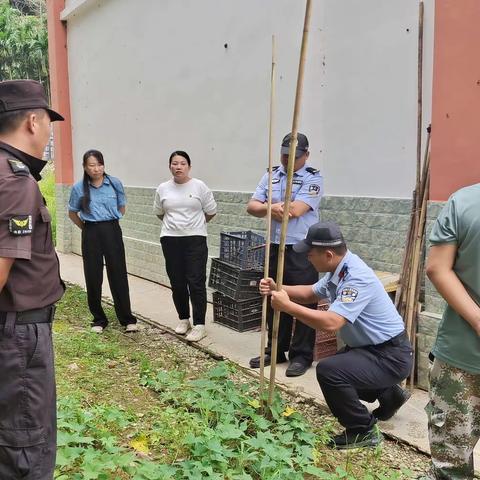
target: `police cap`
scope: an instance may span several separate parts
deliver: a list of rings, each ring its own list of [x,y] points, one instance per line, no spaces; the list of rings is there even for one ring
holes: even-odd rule
[[[39,82],[32,80],[10,80],[0,82],[0,114],[10,112],[22,110],[41,109],[46,110],[49,114],[51,121],[63,121],[64,117],[50,108],[43,86]]]
[[[309,144],[307,137],[301,133],[297,133],[297,145],[295,154],[295,158],[299,158],[307,152],[308,152]],[[290,147],[291,139],[291,133],[288,133],[282,141],[281,152],[282,155],[288,155]]]
[[[311,248],[316,246],[321,247],[337,247],[345,244],[345,241],[339,226],[332,222],[318,222],[310,227],[308,231],[305,239],[297,243],[293,247],[293,251],[300,253],[308,252]]]

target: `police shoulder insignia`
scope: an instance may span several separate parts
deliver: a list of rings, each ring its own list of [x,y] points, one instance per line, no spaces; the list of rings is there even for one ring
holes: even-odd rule
[[[21,175],[28,176],[30,173],[29,169],[24,163],[17,159],[13,158],[8,158],[8,161],[12,170],[15,175]]]
[[[272,169],[272,171],[275,171],[279,169],[281,167],[279,166],[273,166]]]
[[[315,196],[319,194],[320,192],[320,186],[315,184],[311,184],[309,187],[308,193],[313,196]]]
[[[340,299],[342,303],[353,303],[356,299],[358,295],[358,290],[354,288],[350,287],[344,287],[341,292],[341,297]]]
[[[318,174],[319,172],[319,170],[313,167],[307,167],[306,170],[309,173],[314,174]]]
[[[17,236],[30,235],[33,229],[32,224],[32,215],[15,215],[9,219],[9,230],[11,234]]]

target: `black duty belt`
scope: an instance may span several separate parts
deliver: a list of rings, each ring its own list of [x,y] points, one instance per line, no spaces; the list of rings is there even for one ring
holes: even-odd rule
[[[54,317],[56,305],[52,305],[44,308],[18,312],[13,312],[12,315],[15,315],[15,324],[20,324],[49,323],[52,322]],[[9,312],[4,312],[0,311],[0,325],[4,325],[6,322],[7,316]]]
[[[403,332],[383,343],[374,346],[378,346],[391,345],[396,346],[401,345],[405,340],[409,340],[406,332],[405,329]]]
[[[113,220],[97,221],[84,221],[84,224],[89,225],[107,224],[112,223],[117,223],[118,221],[118,219],[111,219]]]

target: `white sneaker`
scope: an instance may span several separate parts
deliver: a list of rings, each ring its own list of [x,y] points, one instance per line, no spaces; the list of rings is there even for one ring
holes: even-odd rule
[[[206,332],[205,325],[194,325],[190,333],[186,336],[186,340],[189,341],[193,342],[197,342],[205,337],[206,337]]]
[[[103,327],[101,326],[95,325],[97,326],[92,326],[91,328],[91,332],[96,333],[102,333],[103,331]]]
[[[175,333],[182,335],[185,335],[190,329],[190,322],[187,318],[187,320],[180,320],[178,324],[175,329]]]
[[[139,329],[138,324],[134,323],[130,323],[132,324],[127,324],[125,328],[125,332],[137,332]]]

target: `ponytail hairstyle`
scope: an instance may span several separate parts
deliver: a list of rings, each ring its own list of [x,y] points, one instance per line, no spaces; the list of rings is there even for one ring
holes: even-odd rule
[[[83,182],[83,195],[81,199],[81,210],[86,213],[90,213],[90,195],[89,182],[90,178],[84,169]],[[100,165],[104,165],[104,161],[103,154],[99,151],[94,149],[90,149],[85,152],[83,156],[83,160],[82,164],[84,168],[87,164],[87,159],[93,156],[97,160]]]
[[[191,161],[189,156],[185,151],[177,150],[172,153],[169,158],[169,166],[171,166],[172,161],[175,156],[180,156],[184,158],[187,162],[189,167],[191,166]]]

